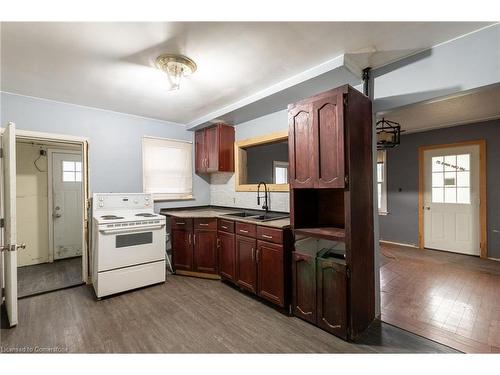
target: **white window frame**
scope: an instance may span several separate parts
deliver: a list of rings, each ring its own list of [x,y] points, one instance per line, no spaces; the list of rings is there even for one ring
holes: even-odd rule
[[[388,215],[387,202],[387,155],[386,150],[377,151],[377,168],[376,172],[377,184],[377,207],[378,205],[378,197],[379,191],[381,188],[381,204],[379,208],[378,206],[378,211],[379,215]],[[382,174],[382,180],[380,183],[378,180],[378,167],[379,163],[383,165]]]
[[[286,168],[287,170],[287,181],[289,177],[289,162],[281,161],[275,161],[277,160],[273,161],[273,184],[277,184],[276,181],[276,169],[277,167],[282,168]],[[287,182],[279,184],[288,184],[288,180]]]
[[[142,143],[142,166],[143,188],[143,193],[151,193],[154,201],[170,201],[189,200],[193,199],[193,142],[184,140],[147,136],[143,136]],[[187,159],[187,165],[189,165],[189,169],[186,175],[188,179],[188,188],[184,190],[181,189],[177,192],[168,192],[155,190],[155,188],[147,186],[147,178],[146,174],[148,170],[146,151],[146,142],[151,141],[151,140],[164,141],[167,143],[183,145],[187,144],[189,145],[189,149],[186,155]],[[165,166],[168,167],[169,163],[165,163]]]

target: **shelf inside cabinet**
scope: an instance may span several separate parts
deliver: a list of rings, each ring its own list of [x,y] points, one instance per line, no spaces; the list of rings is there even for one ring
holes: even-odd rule
[[[318,227],[314,228],[295,228],[295,234],[301,234],[309,236],[316,237],[324,238],[332,240],[345,242],[345,229],[341,228],[333,227]]]

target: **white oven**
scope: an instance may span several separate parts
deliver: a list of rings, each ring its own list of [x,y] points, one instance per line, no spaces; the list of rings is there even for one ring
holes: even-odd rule
[[[108,228],[104,225],[99,225],[98,244],[98,271],[106,271],[118,268],[150,262],[165,260],[165,222],[137,227],[126,227]]]
[[[94,194],[93,201],[92,277],[94,289],[98,298],[109,295],[165,281],[166,277],[166,265],[165,240],[166,236],[165,223],[165,217],[154,213],[152,200],[149,194],[137,193],[135,194]]]

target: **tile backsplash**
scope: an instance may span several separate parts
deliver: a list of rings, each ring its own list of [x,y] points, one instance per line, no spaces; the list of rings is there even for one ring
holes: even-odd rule
[[[211,205],[238,207],[252,209],[261,209],[261,206],[257,206],[257,192],[235,192],[235,173],[212,173],[210,179],[210,199]],[[269,203],[269,210],[278,211],[289,212],[289,192],[270,192]]]

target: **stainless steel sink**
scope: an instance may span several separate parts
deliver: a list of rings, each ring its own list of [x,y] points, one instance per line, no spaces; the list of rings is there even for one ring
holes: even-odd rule
[[[242,217],[246,218],[247,217],[252,217],[257,216],[261,213],[258,212],[242,211],[240,212],[236,212],[232,213],[224,214],[224,216],[229,216]]]
[[[268,221],[281,219],[290,217],[289,216],[289,215],[281,213],[276,213],[270,212],[263,214],[260,212],[244,211],[240,211],[242,212],[236,212],[232,213],[224,214],[224,216],[229,216],[245,218],[252,220],[260,221],[265,222],[263,221]]]

